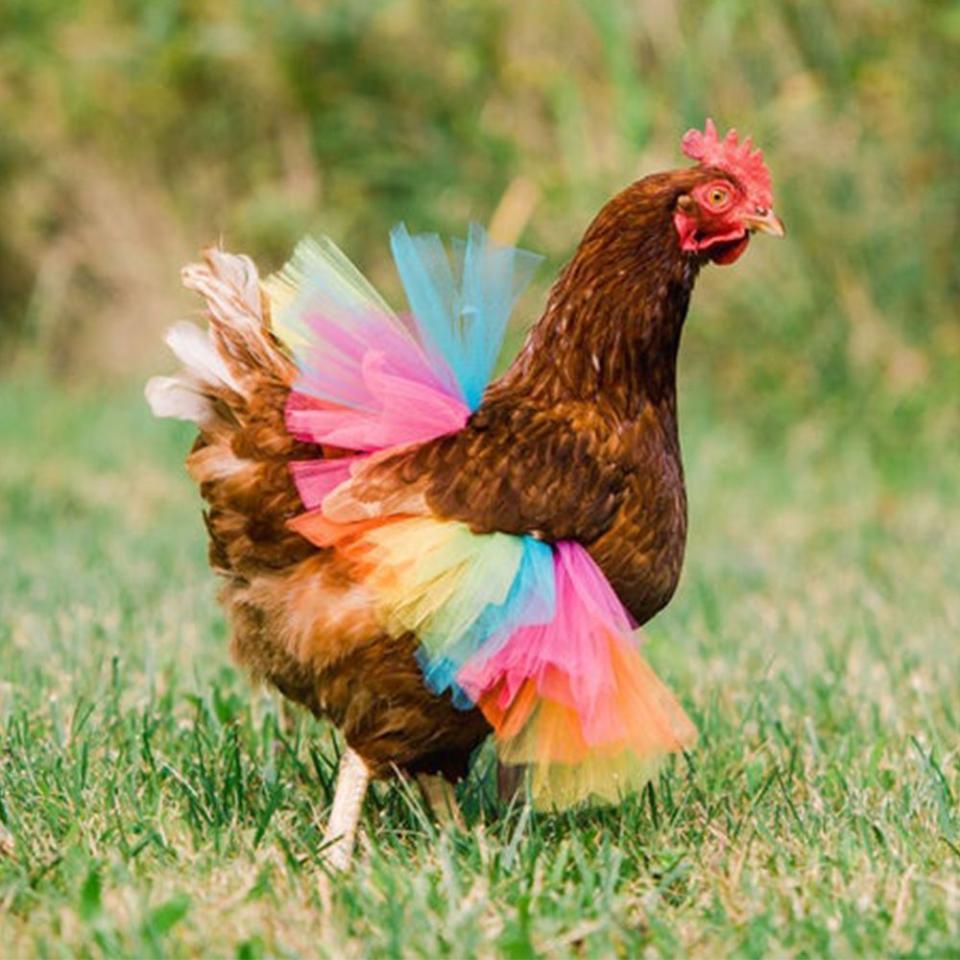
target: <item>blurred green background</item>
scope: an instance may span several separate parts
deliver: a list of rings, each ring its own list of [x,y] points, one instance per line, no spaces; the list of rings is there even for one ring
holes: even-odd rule
[[[449,0],[0,0],[0,940],[17,956],[805,956],[956,956],[959,889],[960,487],[960,2],[872,0]],[[459,235],[473,218],[548,256],[519,312],[533,321],[547,286],[604,199],[640,175],[681,165],[680,135],[708,115],[753,137],[765,149],[788,239],[757,238],[735,267],[703,271],[683,340],[680,405],[691,514],[687,567],[674,603],[648,627],[650,657],[700,727],[701,745],[645,796],[574,819],[531,818],[521,810],[487,823],[478,802],[484,768],[464,787],[471,833],[439,837],[398,787],[380,790],[369,807],[359,872],[338,885],[330,914],[313,884],[333,753],[327,730],[254,691],[228,661],[226,627],[214,601],[196,490],[181,470],[191,426],[153,421],[140,393],[146,375],[174,369],[161,330],[198,307],[179,287],[178,267],[217,240],[274,269],[306,231],[328,232],[400,307],[386,236],[393,222]]]
[[[543,289],[605,197],[647,172],[680,165],[679,136],[707,115],[752,135],[766,151],[789,242],[756,244],[733,271],[708,270],[696,297],[683,360],[686,377],[716,385],[715,398],[770,435],[804,412],[837,416],[880,398],[899,411],[924,384],[956,382],[960,350],[960,3],[881,0],[704,0],[697,2],[594,0],[451,0],[256,0],[5,0],[0,7],[0,342],[4,363],[75,379],[138,376],[162,363],[159,330],[194,307],[179,289],[177,267],[213,240],[251,253],[263,267],[279,266],[300,234],[327,231],[392,296],[397,290],[387,252],[386,230],[401,217],[414,229],[459,234],[471,218],[488,223],[497,210],[522,244],[549,255],[538,279]],[[533,296],[523,306],[531,319],[538,304]]]

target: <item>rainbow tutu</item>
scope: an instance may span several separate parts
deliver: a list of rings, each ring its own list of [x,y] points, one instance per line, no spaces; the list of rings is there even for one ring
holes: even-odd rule
[[[510,313],[539,259],[528,252],[493,245],[478,226],[448,255],[437,236],[410,236],[402,225],[391,233],[392,252],[411,307],[409,315],[398,316],[329,239],[302,241],[287,267],[265,283],[276,333],[289,347],[300,373],[286,410],[290,433],[323,447],[327,457],[291,465],[305,510],[291,525],[312,543],[339,551],[369,591],[385,632],[417,635],[425,685],[466,709],[478,706],[492,726],[500,761],[529,768],[533,800],[539,808],[561,808],[591,797],[614,801],[650,780],[663,757],[692,743],[696,732],[678,703],[640,655],[630,617],[584,546],[574,542],[545,543],[532,537],[500,533],[476,534],[464,523],[430,515],[394,513],[388,507],[354,522],[336,521],[337,494],[371,458],[460,429],[480,403],[500,355]]]

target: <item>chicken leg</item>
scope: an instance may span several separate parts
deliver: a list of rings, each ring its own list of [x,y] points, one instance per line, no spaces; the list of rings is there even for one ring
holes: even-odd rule
[[[457,801],[453,784],[441,775],[421,773],[417,775],[417,782],[430,810],[440,825],[445,827],[451,824],[461,831],[467,828]]]
[[[346,869],[351,862],[362,806],[370,780],[370,771],[363,759],[353,750],[347,747],[341,757],[337,777],[334,799],[324,836],[324,860],[330,868],[337,871]]]

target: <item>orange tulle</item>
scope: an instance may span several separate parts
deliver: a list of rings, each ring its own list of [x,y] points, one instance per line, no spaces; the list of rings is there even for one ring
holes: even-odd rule
[[[320,508],[299,515],[288,522],[289,527],[314,544],[321,547],[331,547],[345,545],[370,530],[383,524],[384,518],[377,518],[344,524],[332,522],[324,516]]]
[[[619,728],[618,736],[592,743],[587,730],[588,721],[572,696],[570,678],[556,670],[548,671],[539,681],[528,679],[505,707],[502,682],[483,694],[477,703],[494,730],[499,759],[506,764],[528,767],[533,800],[540,809],[561,808],[592,796],[615,803],[627,792],[638,790],[655,775],[666,756],[693,745],[697,732],[685,712],[638,651],[620,637],[611,636],[609,654],[616,685],[597,708],[605,712],[604,728]]]

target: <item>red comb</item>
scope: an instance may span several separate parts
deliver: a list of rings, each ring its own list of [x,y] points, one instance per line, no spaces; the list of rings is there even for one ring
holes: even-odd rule
[[[689,130],[682,138],[682,149],[684,154],[704,166],[716,167],[725,170],[740,182],[759,207],[772,207],[772,187],[770,174],[760,149],[753,150],[752,140],[748,137],[741,145],[735,129],[731,129],[723,139],[719,138],[713,119],[707,118],[704,133],[696,129]]]

